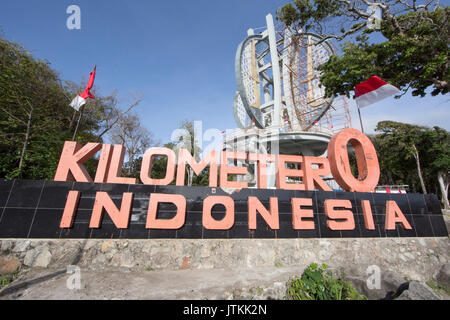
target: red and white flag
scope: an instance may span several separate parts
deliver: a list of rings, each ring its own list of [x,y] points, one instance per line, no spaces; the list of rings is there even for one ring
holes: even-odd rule
[[[377,76],[371,76],[370,78],[363,82],[355,86],[355,100],[359,108],[361,108],[379,101],[391,96],[399,92],[400,90],[394,86],[389,84]]]
[[[96,66],[94,66],[94,68],[93,72],[91,72],[89,76],[89,80],[86,88],[85,91],[75,97],[72,101],[70,105],[72,107],[76,110],[79,111],[80,107],[84,105],[86,102],[87,98],[95,99],[95,97],[91,94],[90,90],[92,89],[94,83],[96,72]]]

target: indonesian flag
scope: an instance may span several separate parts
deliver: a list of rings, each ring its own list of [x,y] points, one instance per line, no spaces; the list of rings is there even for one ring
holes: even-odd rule
[[[93,72],[91,72],[89,76],[89,80],[86,88],[85,91],[78,95],[74,98],[70,105],[72,107],[76,110],[79,111],[80,107],[84,105],[86,102],[87,98],[95,99],[95,98],[90,92],[93,86],[95,78],[96,72],[96,66],[94,66],[94,68]]]
[[[363,82],[355,86],[355,100],[359,108],[361,108],[379,101],[391,96],[399,92],[400,90],[394,86],[389,84],[377,76],[371,76],[370,78]]]

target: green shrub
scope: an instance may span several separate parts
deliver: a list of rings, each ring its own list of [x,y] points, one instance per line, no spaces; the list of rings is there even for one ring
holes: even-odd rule
[[[366,300],[367,298],[357,292],[351,283],[347,282],[342,279],[343,275],[342,274],[336,278],[325,270],[329,267],[324,264],[320,267],[316,263],[309,265],[300,278],[296,277],[288,281],[288,287],[286,297],[287,299],[296,300]]]
[[[19,274],[19,271],[17,271],[13,273],[14,274],[4,276],[0,276],[0,290],[1,290],[6,286],[8,285],[17,278],[18,278]]]

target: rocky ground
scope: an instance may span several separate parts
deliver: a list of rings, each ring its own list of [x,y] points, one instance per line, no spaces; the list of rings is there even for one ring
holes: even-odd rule
[[[450,286],[450,242],[448,238],[426,238],[404,239],[345,239],[340,240],[308,239],[267,240],[259,239],[235,240],[138,241],[88,240],[59,241],[55,240],[0,240],[0,299],[61,299],[65,300],[98,299],[285,299],[287,281],[294,276],[300,277],[307,265],[313,262],[329,264],[331,271],[337,274],[345,272],[345,278],[353,284],[358,291],[371,299],[380,299],[391,296],[400,288],[408,288],[395,299],[402,300],[420,299],[427,300],[450,299],[448,294]],[[368,280],[371,274],[368,267],[378,267],[379,279],[371,284],[373,288],[369,289]]]
[[[258,267],[249,269],[219,269],[197,270],[159,271],[152,270],[136,272],[125,269],[105,270],[91,270],[87,269],[71,270],[54,270],[39,268],[33,268],[24,272],[14,281],[0,292],[0,299],[27,300],[43,299],[48,300],[119,299],[153,299],[157,300],[176,299],[208,300],[217,299],[249,300],[254,299],[285,299],[287,280],[296,275],[301,275],[304,269],[297,267]],[[368,290],[365,278],[346,276],[347,280],[353,283],[359,292],[366,295],[370,299],[382,299],[390,292],[394,292],[403,284],[408,281],[393,271],[385,271],[382,275],[379,290]],[[443,290],[438,290],[436,285],[431,288],[425,282],[410,281],[408,290],[404,291],[397,299],[402,300],[437,300],[450,298]],[[450,264],[440,274],[442,278],[439,284],[450,281]]]

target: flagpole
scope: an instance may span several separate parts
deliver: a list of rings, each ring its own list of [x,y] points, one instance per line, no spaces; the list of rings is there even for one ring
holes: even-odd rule
[[[80,112],[74,133],[73,134],[72,141],[75,141],[83,114],[85,104],[88,98],[95,99],[95,97],[91,94],[90,90],[92,89],[94,83],[96,72],[96,65],[94,65],[94,70],[90,73],[88,82],[85,91],[80,94],[74,99],[70,105],[71,107]],[[75,112],[70,125],[71,128],[73,120],[75,116]]]
[[[79,127],[79,123],[80,124],[84,109],[84,105],[83,105],[80,110],[80,112],[76,127],[72,138],[72,141],[77,141],[75,140],[76,138],[77,132]]]
[[[361,128],[362,133],[364,133],[364,131],[362,121],[360,110],[359,106],[357,106],[359,117]]]

